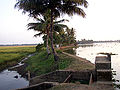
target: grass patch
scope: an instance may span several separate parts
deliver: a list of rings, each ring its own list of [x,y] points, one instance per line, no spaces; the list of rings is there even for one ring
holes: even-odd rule
[[[93,63],[92,65],[92,63],[88,61],[86,62],[87,61],[78,57],[76,57],[68,56],[74,61],[65,69],[68,70],[80,71],[83,70],[91,70],[95,68],[94,65]]]
[[[46,73],[60,69],[64,69],[68,67],[72,61],[71,59],[66,57],[67,56],[63,54],[59,51],[58,50],[59,60],[60,61],[56,62],[55,63],[54,59],[53,55],[50,55],[48,59],[45,60],[47,54],[46,51],[43,51],[30,58],[25,62],[29,65],[28,66],[26,70],[28,71],[28,69],[31,73],[35,73],[37,75],[45,74]]]
[[[75,49],[71,48],[66,48],[68,49],[64,49],[63,52],[69,53],[73,55],[76,55],[76,53]]]
[[[63,70],[61,69],[69,70],[73,70],[77,71],[89,69],[94,69],[94,65],[89,62],[85,62],[84,60],[79,60],[81,59],[77,58],[64,54],[59,50],[57,50],[58,55],[59,57],[59,61],[57,62],[54,61],[54,59],[53,55],[50,55],[48,59],[45,59],[47,55],[47,53],[45,49],[44,51],[42,51],[38,53],[34,56],[33,56],[26,61],[26,62],[28,65],[26,69],[28,72],[28,70],[32,73],[36,75],[40,75],[43,74],[57,70]]]
[[[75,70],[75,71],[86,70],[86,69],[94,69],[95,67],[94,67],[94,64],[93,64],[87,60],[80,57],[76,56],[76,52],[75,49],[74,49],[75,47],[74,48],[73,47],[72,48],[66,48],[62,50],[63,52],[69,53],[66,55],[68,58],[70,57],[74,61],[69,65],[69,67],[66,68],[67,70]],[[68,56],[70,56],[68,57]]]
[[[70,67],[71,62],[72,64],[74,60],[70,57],[65,55],[66,54],[60,53],[59,54],[60,60],[59,65],[59,69],[64,69],[68,67],[69,65]]]
[[[44,50],[43,52],[39,53],[38,53],[34,56],[31,57],[31,58],[26,61],[26,62],[29,66],[28,65],[27,70],[31,71],[32,72],[37,74],[37,75],[41,74],[46,73],[49,71],[49,67],[54,63],[53,58],[53,56],[50,56],[48,60],[45,60],[45,58],[47,54]]]
[[[7,61],[11,61],[16,60],[23,56],[22,54],[18,53],[9,53],[5,54],[7,53],[2,54],[4,53],[0,54],[0,63],[3,63]]]
[[[2,47],[1,45],[0,50],[0,70],[2,70],[7,67],[10,66],[14,65],[15,64],[23,58],[27,56],[27,55],[35,52],[35,46],[4,46]]]
[[[35,46],[4,46],[2,47],[1,45],[0,49],[0,53],[31,53],[35,52]]]

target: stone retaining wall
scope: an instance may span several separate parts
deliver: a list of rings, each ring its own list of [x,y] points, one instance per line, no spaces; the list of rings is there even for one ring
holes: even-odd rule
[[[56,71],[43,75],[33,78],[30,80],[30,85],[33,85],[44,82],[56,82],[63,83],[70,74],[71,74],[70,80],[88,80],[89,82],[90,76],[92,73],[93,75],[93,80],[95,80],[96,76],[95,78],[96,74],[95,76],[95,71],[93,70],[79,71],[73,71],[59,70],[60,71]]]

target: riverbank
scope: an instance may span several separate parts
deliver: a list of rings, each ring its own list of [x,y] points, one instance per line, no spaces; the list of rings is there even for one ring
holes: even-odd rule
[[[55,63],[54,62],[53,56],[51,54],[49,58],[50,59],[45,59],[45,58],[47,54],[48,53],[44,53],[47,51],[43,51],[38,53],[34,56],[27,60],[23,66],[19,67],[19,70],[18,69],[17,67],[16,71],[20,71],[22,72],[22,75],[24,70],[26,71],[25,74],[26,76],[27,74],[27,73],[29,70],[32,76],[33,77],[44,74],[45,76],[45,72],[46,73],[57,70],[64,70],[73,71],[73,72],[75,71],[79,71],[83,70],[84,71],[94,69],[94,64],[93,64],[84,58],[78,57],[72,54],[70,54],[63,52],[61,52],[65,50],[60,51],[62,50],[57,50],[57,52],[60,58],[59,62]],[[71,83],[69,83],[68,82],[67,87],[71,87],[70,88],[63,88],[65,89],[61,88],[64,86],[60,86],[60,87],[60,90],[69,90],[67,89],[73,90],[77,88],[75,87],[79,87],[76,89],[79,90],[80,87],[84,87],[84,85],[82,85],[78,82],[76,82],[71,86]],[[56,90],[57,90],[56,88],[58,88],[59,88],[59,86],[55,87],[55,88],[53,87],[52,90]],[[93,88],[90,86],[86,86],[85,84],[85,88],[87,87],[90,88],[90,87]],[[102,88],[98,89],[101,90],[101,89]],[[89,90],[89,89],[85,89],[87,90]],[[32,69],[31,67],[32,64]],[[59,84],[62,85],[64,84]],[[81,90],[83,90],[82,88]],[[61,66],[61,69],[60,68]],[[50,70],[52,71],[49,71]],[[91,90],[93,89],[90,89]]]
[[[70,56],[72,54],[67,55],[66,53],[62,52],[58,52],[59,60],[58,62],[54,62],[53,55],[50,55],[48,59],[44,60],[44,59],[46,56],[46,50],[45,52],[41,52],[36,55],[32,57],[28,60],[26,62],[28,65],[26,69],[26,70],[31,72],[32,77],[37,76],[43,74],[49,73],[50,72],[58,70],[72,70],[76,71],[80,70],[93,69],[94,69],[94,65],[88,61],[87,63],[87,60],[77,57],[79,58],[77,58]]]
[[[69,70],[74,71],[72,70],[76,71],[87,70],[91,70],[95,68],[94,64],[87,60],[87,59],[73,55],[65,52],[61,52],[65,55],[66,55],[74,60],[73,63],[72,63],[64,70]]]
[[[10,69],[8,70],[16,71],[23,77],[27,78],[28,74],[28,70],[30,73],[32,79],[33,77],[48,73],[53,71],[60,70],[75,70],[73,71],[83,70],[94,69],[94,65],[92,64],[90,64],[90,62],[82,58],[74,58],[77,57],[73,55],[73,56],[70,54],[62,52],[64,50],[57,50],[58,55],[59,57],[59,61],[57,62],[54,61],[53,55],[50,55],[48,59],[45,59],[47,54],[46,51],[45,49],[44,51],[37,53],[33,56],[28,59],[29,60],[24,61],[24,65]]]
[[[53,60],[53,56],[51,55],[52,56],[48,57],[52,59],[44,60],[45,54],[46,56],[46,50],[45,52],[41,52],[36,55],[32,57],[28,60],[25,62],[29,65],[25,68],[31,72],[32,78],[34,77],[37,76],[44,74],[45,75],[46,73],[51,72],[58,70],[79,71],[93,70],[94,68],[94,64],[93,64],[87,60],[83,58],[75,56],[74,55],[59,51],[58,54],[60,58],[59,62],[57,63],[58,67],[56,69],[56,65],[53,64],[55,64]],[[57,86],[54,88],[54,87],[51,89],[49,90],[56,90],[60,87],[60,89],[58,90],[63,90],[65,89],[60,86],[59,85]],[[84,86],[85,85],[81,85],[79,84],[78,86],[83,88]],[[66,84],[69,86],[71,86],[71,82],[70,84]],[[76,84],[73,84],[75,88],[76,88]],[[68,89],[73,90],[75,89],[71,89],[70,88]],[[51,61],[52,63],[52,64],[50,63]],[[67,90],[67,87],[66,89],[64,90]],[[33,75],[34,73],[34,76]]]
[[[54,55],[50,55],[48,59],[45,59],[47,54],[46,51],[41,51],[43,52],[38,53],[27,60],[26,60],[24,65],[20,67],[15,68],[13,69],[17,71],[23,76],[27,75],[28,70],[29,71],[31,75],[31,78],[35,77],[36,76],[37,76],[51,72],[58,70],[68,70],[77,71],[86,70],[90,70],[94,69],[94,64],[93,64],[87,60],[83,58],[78,57],[64,52],[61,52],[59,49],[57,52],[59,57],[59,61],[57,62],[54,61],[53,56]]]

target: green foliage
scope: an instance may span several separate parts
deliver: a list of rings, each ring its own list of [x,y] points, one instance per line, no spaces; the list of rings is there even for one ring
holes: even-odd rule
[[[66,49],[63,51],[71,54],[73,55],[76,55],[76,50],[75,50],[72,48],[67,48],[69,49]]]
[[[39,74],[47,73],[50,69],[50,67],[54,64],[54,60],[52,55],[48,57],[50,58],[47,60],[45,60],[46,55],[47,55],[46,51],[42,51],[36,55],[32,57],[28,60],[27,61],[27,62],[29,66],[28,65],[27,70],[31,70],[29,71]]]
[[[85,0],[44,0],[46,1],[38,0],[17,0],[17,4],[16,2],[15,7],[19,8],[18,9],[23,11],[23,13],[28,13],[29,15],[30,16],[35,18],[41,16],[43,16],[44,17],[46,13],[46,12],[50,11],[49,14],[50,12],[49,16],[50,14],[50,36],[51,46],[55,61],[57,61],[57,59],[58,59],[54,49],[53,42],[53,29],[54,24],[53,22],[56,18],[61,16],[61,14],[67,14],[71,16],[74,16],[72,15],[77,14],[83,17],[85,17],[85,15],[86,15],[84,11],[81,7],[83,7],[87,8],[88,4],[89,3]],[[40,32],[39,35],[41,34]]]
[[[63,54],[61,50],[56,50],[58,54],[59,58],[59,61],[55,62],[57,61],[54,61],[54,56],[52,55],[51,54],[47,60],[46,58],[47,54],[46,50],[41,50],[41,51],[34,56],[33,56],[26,61],[26,62],[28,65],[27,69],[25,70],[29,71],[28,70],[32,73],[36,74],[37,75],[45,74],[46,73],[60,69],[64,69],[77,70],[93,69],[94,67],[94,65],[90,63],[85,63],[84,60],[80,60],[80,58],[66,55],[67,54]]]
[[[63,54],[62,54],[60,50],[56,51],[58,52],[60,59],[59,61],[55,62],[54,59],[53,55],[50,55],[48,59],[45,59],[47,54],[46,51],[42,51],[29,59],[29,60],[26,61],[28,64],[27,70],[29,70],[33,73],[36,73],[38,75],[44,74],[49,72],[54,71],[58,69],[64,69],[68,67],[72,61],[70,58],[65,58],[67,57]]]
[[[17,0],[17,4],[16,2],[15,7],[20,8],[18,9],[23,10],[23,14],[24,13],[28,12],[29,15],[34,17],[38,15],[44,15],[42,14],[48,11],[48,10],[52,10],[50,11],[54,14],[51,14],[55,16],[53,17],[57,17],[60,16],[61,12],[63,14],[67,14],[72,16],[73,14],[77,14],[83,17],[85,17],[85,13],[81,7],[77,7],[80,6],[87,8],[88,4],[89,3],[85,0],[50,0],[46,1],[38,0]],[[53,11],[55,12],[52,12]]]
[[[38,44],[36,47],[36,51],[39,52],[42,50],[43,50],[47,49],[44,47],[44,44]]]
[[[62,50],[58,49],[55,51],[58,53],[62,53]]]
[[[69,57],[70,58],[66,57],[67,56],[61,53],[59,53],[60,57],[59,65],[59,69],[64,69],[68,67],[72,62],[73,60]]]
[[[63,29],[57,33],[54,33],[53,36],[55,45],[56,44],[58,44],[64,46],[72,44],[75,44],[76,42],[75,31],[72,27],[72,29],[69,29],[68,27]]]

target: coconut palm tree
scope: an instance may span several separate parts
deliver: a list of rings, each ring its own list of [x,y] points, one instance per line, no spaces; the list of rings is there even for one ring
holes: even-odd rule
[[[54,19],[62,14],[67,14],[71,16],[74,16],[72,15],[77,14],[83,17],[85,17],[85,11],[84,13],[83,9],[80,8],[79,5],[82,6],[87,7],[87,3],[88,4],[86,0],[17,0],[17,4],[16,2],[15,7],[17,7],[22,10],[23,10],[23,14],[24,13],[28,12],[29,14],[29,16],[35,17],[37,16],[44,15],[44,13],[48,10],[50,10],[51,14],[49,15],[51,16],[50,33],[51,45],[52,51],[54,55],[54,60],[57,61],[58,59],[58,57],[54,49],[53,42],[53,21]]]
[[[72,44],[76,42],[75,38],[76,40],[75,35],[75,31],[72,27],[71,29],[67,28],[66,30],[67,36],[67,38],[66,38],[68,42],[68,46],[70,44]]]
[[[75,35],[75,31],[72,27],[72,29],[69,29],[68,27],[63,29],[58,33],[56,33],[55,32],[54,37],[57,37],[55,41],[58,41],[53,43],[58,43],[60,45],[66,45],[75,44],[76,41],[75,38],[76,40]]]
[[[49,25],[50,21],[49,18],[46,18],[45,15],[43,19],[39,18],[41,19],[37,18],[36,19],[37,22],[35,23],[30,23],[26,26],[28,26],[28,30],[33,29],[34,31],[38,31],[39,33],[34,35],[35,37],[43,35],[46,35],[47,36],[46,41],[46,45],[48,56],[51,54],[50,49],[48,43],[49,37],[49,33],[50,23]]]
[[[35,23],[30,23],[26,26],[28,26],[28,30],[32,29],[32,30],[40,32],[39,33],[34,35],[35,37],[43,35],[44,35],[43,39],[44,37],[44,42],[46,42],[46,46],[48,55],[47,57],[51,54],[48,42],[49,41],[49,37],[50,25],[50,21],[49,16],[45,15],[43,19],[39,18],[41,19],[37,18],[35,18],[37,22]],[[67,25],[62,24],[58,24],[64,22],[65,21],[69,21],[65,19],[61,19],[63,20],[55,21],[54,20],[53,28],[56,34],[57,33],[61,32],[61,30],[65,29],[63,28],[68,28]]]

